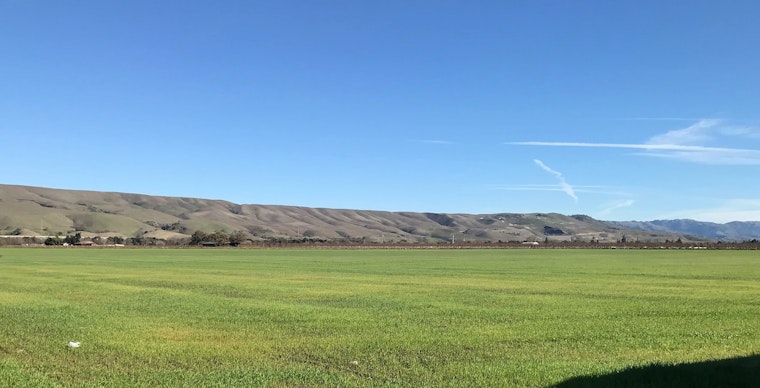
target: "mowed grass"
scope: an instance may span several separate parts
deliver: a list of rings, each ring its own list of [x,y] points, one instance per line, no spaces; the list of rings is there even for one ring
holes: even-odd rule
[[[760,254],[750,251],[524,250],[270,250],[214,249],[8,249],[0,249],[0,386],[544,386],[549,386],[579,376],[602,375],[653,364],[686,364],[760,354]],[[81,341],[81,348],[67,349],[68,341]]]

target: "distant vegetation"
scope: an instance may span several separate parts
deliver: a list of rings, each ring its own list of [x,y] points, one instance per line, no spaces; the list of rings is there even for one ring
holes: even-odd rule
[[[426,243],[422,242],[374,241],[363,239],[327,239],[316,237],[287,238],[277,237],[262,239],[250,239],[242,230],[229,233],[222,231],[208,233],[196,230],[190,237],[162,239],[138,236],[127,238],[116,236],[83,238],[80,232],[49,237],[13,236],[0,236],[0,246],[63,246],[84,245],[98,247],[121,246],[148,247],[154,246],[187,247],[246,247],[250,248],[263,247],[299,247],[303,248],[316,247],[413,248],[430,248],[481,249],[485,248],[502,249],[559,249],[563,248],[582,249],[663,249],[760,250],[760,241],[756,239],[740,242],[685,242],[680,239],[651,242],[628,241],[625,236],[615,242],[585,241],[556,241],[547,236],[542,242],[500,241],[461,241],[455,242],[440,240]]]
[[[245,233],[238,231],[229,234],[221,231],[208,234],[202,231],[197,231],[192,234],[188,245],[201,245],[224,246],[238,246],[247,242],[247,239]]]

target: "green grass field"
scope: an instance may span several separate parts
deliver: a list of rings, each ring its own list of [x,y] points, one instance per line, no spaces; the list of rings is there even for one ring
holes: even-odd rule
[[[760,255],[754,251],[522,250],[256,250],[234,249],[51,249],[0,248],[0,386],[473,386],[581,386],[640,385],[741,386],[760,382]],[[68,341],[81,341],[81,348],[67,348]]]

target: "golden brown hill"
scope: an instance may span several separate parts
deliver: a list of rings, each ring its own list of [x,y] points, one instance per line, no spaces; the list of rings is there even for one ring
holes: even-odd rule
[[[0,234],[17,234],[46,236],[79,232],[89,235],[147,236],[161,238],[189,237],[196,229],[208,233],[242,231],[252,239],[291,238],[314,238],[376,242],[387,242],[494,241],[542,241],[547,238],[552,240],[615,241],[623,237],[645,241],[654,241],[675,238],[672,234],[627,230],[615,225],[585,216],[567,216],[553,213],[543,214],[449,214],[314,208],[291,206],[240,204],[219,200],[107,192],[68,190],[12,185],[0,185]]]

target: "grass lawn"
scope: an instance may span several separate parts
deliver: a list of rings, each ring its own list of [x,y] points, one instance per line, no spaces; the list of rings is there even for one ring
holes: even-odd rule
[[[636,384],[654,377],[649,386],[678,384],[710,386],[760,383],[760,254],[755,251],[561,250],[328,250],[0,248],[0,386],[549,386]],[[67,348],[68,341],[81,341],[81,348]]]

